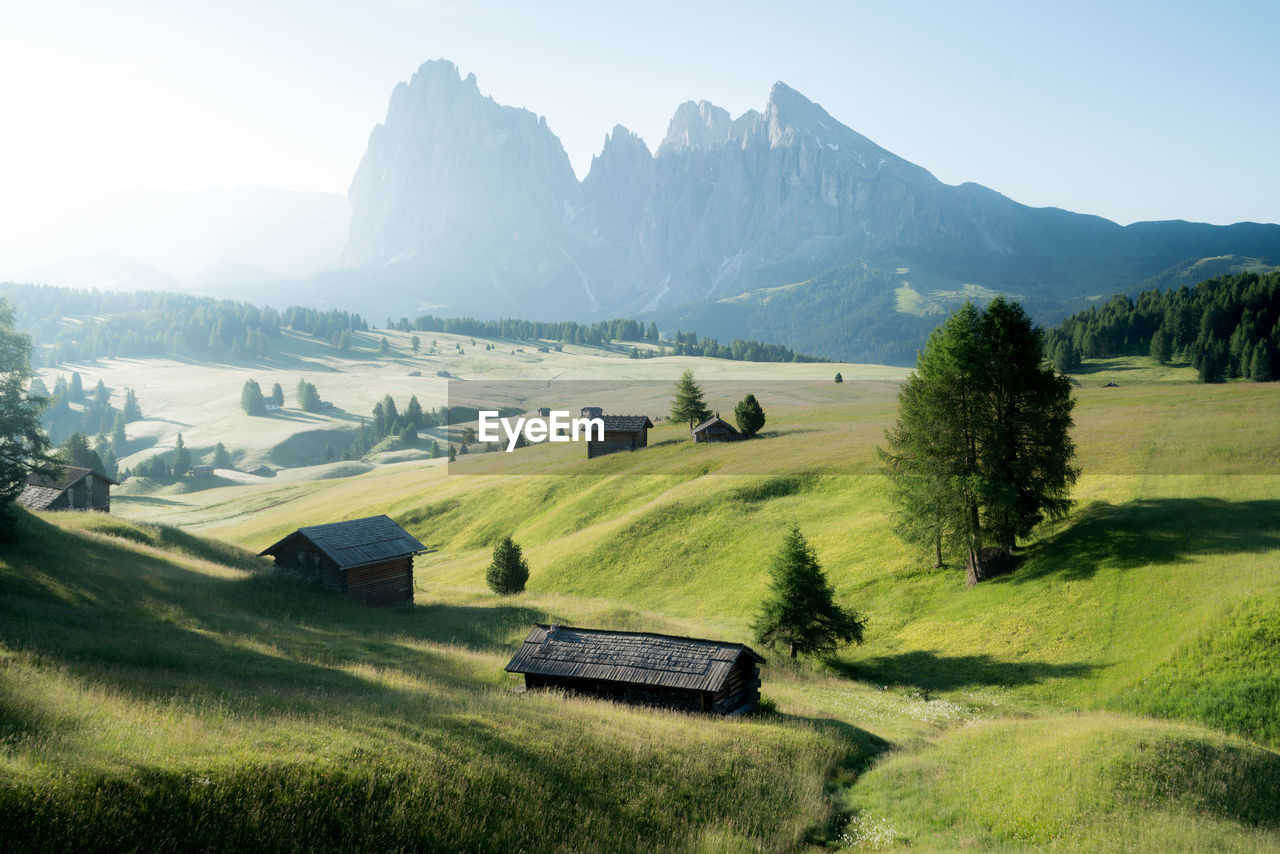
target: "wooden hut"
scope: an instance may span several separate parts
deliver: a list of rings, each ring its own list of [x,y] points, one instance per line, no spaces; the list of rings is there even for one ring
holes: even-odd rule
[[[654,426],[648,417],[643,415],[602,415],[598,416],[604,424],[602,440],[590,439],[587,444],[588,459],[616,452],[633,450],[647,446],[647,430]],[[594,430],[588,434],[595,435]]]
[[[536,624],[505,669],[524,676],[526,689],[555,688],[632,703],[722,714],[740,714],[751,709],[759,700],[759,667],[766,659],[742,644],[641,632],[625,632]]]
[[[280,571],[310,579],[344,596],[375,606],[391,606],[413,603],[413,557],[428,550],[386,515],[354,520],[303,527],[262,551],[260,556],[271,555]]]
[[[736,441],[744,438],[743,434],[737,430],[735,426],[720,418],[718,413],[692,428],[692,435],[695,443],[710,442],[719,442]]]
[[[35,472],[28,476],[26,485],[16,500],[19,504],[33,510],[86,510],[110,512],[110,487],[118,482],[89,468],[62,466],[43,472]]]
[[[603,416],[603,411],[602,407],[594,406],[585,406],[580,409],[580,416],[584,418],[595,418]]]

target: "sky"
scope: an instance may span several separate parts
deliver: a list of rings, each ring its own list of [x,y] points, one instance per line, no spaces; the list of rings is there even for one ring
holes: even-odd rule
[[[1154,219],[1280,222],[1280,51],[1280,2],[828,2],[767,3],[435,2],[408,0],[253,2],[5,0],[0,44],[0,207],[58,189],[263,187],[345,193],[374,124],[383,119],[391,90],[427,59],[448,58],[497,101],[544,114],[582,178],[610,128],[621,122],[656,149],[677,104],[706,98],[735,114],[764,107],[772,83],[782,80],[873,141],[953,184],[974,180],[1026,204],[1095,213],[1123,223]]]

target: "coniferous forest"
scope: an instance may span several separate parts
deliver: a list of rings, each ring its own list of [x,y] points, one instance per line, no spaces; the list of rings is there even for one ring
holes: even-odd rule
[[[1185,362],[1195,367],[1202,382],[1223,382],[1229,379],[1245,379],[1260,382],[1271,381],[1280,376],[1280,272],[1258,273],[1248,272],[1208,279],[1194,286],[1165,291],[1147,290],[1132,298],[1122,295],[1113,296],[1106,304],[1077,313],[1046,333],[1045,352],[1061,372],[1077,369],[1082,359],[1148,354],[1162,363]]]

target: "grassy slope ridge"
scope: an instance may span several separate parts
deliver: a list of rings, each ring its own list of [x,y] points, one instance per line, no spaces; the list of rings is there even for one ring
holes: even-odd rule
[[[416,848],[459,850],[786,848],[831,819],[822,781],[866,747],[820,723],[791,720],[724,722],[557,697],[513,695],[503,668],[513,636],[549,613],[530,601],[373,611],[276,577],[254,558],[156,528],[91,517],[24,518],[21,545],[5,549],[0,569],[3,610],[0,680],[0,818],[10,842],[36,850],[113,847],[285,850],[310,847],[317,839],[347,851]]]
[[[697,448],[663,425],[646,451],[587,463],[554,446],[518,451],[520,476],[449,477],[438,463],[390,465],[350,478],[120,500],[119,513],[174,521],[256,550],[299,524],[386,511],[439,552],[419,559],[417,607],[374,613],[242,568],[160,529],[65,516],[30,521],[40,536],[2,553],[6,811],[33,825],[113,827],[134,814],[89,811],[84,793],[104,784],[131,794],[112,800],[178,815],[173,833],[235,834],[230,816],[251,802],[251,831],[285,848],[299,827],[377,828],[368,845],[430,833],[459,847],[700,850],[789,849],[829,831],[834,815],[851,816],[843,841],[871,847],[908,842],[922,848],[1212,848],[1258,851],[1280,845],[1276,780],[1280,686],[1280,475],[1280,438],[1265,426],[1280,418],[1280,393],[1264,385],[1182,386],[1136,360],[1112,362],[1081,378],[1078,439],[1086,472],[1072,517],[1042,531],[1017,574],[965,591],[959,572],[929,571],[889,533],[889,506],[876,476],[813,474],[833,458],[868,471],[893,399],[854,384],[819,404],[770,405],[765,438],[741,445]],[[869,640],[826,671],[770,660],[763,689],[783,714],[730,724],[555,697],[512,697],[501,664],[535,618],[745,639],[765,584],[764,562],[791,521],[800,521],[843,600],[869,617]],[[514,532],[533,565],[529,594],[499,601],[482,587],[493,539]],[[112,540],[79,528],[113,527]]]

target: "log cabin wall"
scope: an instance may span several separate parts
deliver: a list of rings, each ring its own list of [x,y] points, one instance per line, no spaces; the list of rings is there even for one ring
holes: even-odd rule
[[[379,563],[343,570],[343,585],[340,591],[344,596],[376,606],[392,606],[413,603],[413,588],[412,555]]]

